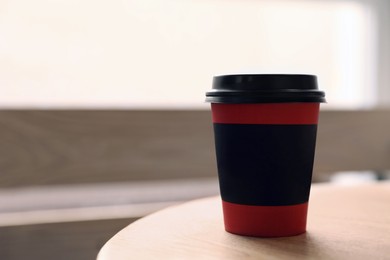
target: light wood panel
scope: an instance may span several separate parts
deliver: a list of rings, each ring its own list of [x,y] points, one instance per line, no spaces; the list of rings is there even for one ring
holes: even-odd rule
[[[15,186],[76,183],[109,182],[156,179],[214,176],[215,172],[214,153],[211,145],[213,141],[211,133],[212,129],[208,113],[204,112],[170,111],[0,111],[0,167],[2,171],[0,182],[0,186]]]
[[[179,178],[210,177],[216,176],[216,168],[210,111],[145,111],[57,110],[10,110],[0,112],[0,187],[13,187],[31,185],[67,184],[76,183],[114,182],[140,180]],[[320,173],[344,170],[379,170],[390,169],[390,112],[386,110],[372,110],[368,111],[321,111],[316,155],[314,180],[320,180]]]
[[[320,114],[320,120],[319,124],[315,166],[314,169],[316,173],[339,171],[360,170],[373,170],[380,171],[390,169],[390,110],[364,110],[360,111],[322,111]]]

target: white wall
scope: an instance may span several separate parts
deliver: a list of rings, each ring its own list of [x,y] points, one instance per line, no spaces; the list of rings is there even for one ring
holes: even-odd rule
[[[110,1],[74,0],[3,0],[0,4],[0,107],[31,107],[35,108],[56,107],[204,107],[204,92],[209,89],[212,75],[237,72],[310,73],[319,75],[320,87],[327,92],[329,107],[368,107],[378,102],[378,41],[378,10],[360,2],[345,1],[274,1],[206,0],[114,0]]]

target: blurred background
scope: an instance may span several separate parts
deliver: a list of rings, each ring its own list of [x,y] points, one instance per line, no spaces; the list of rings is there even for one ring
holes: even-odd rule
[[[329,104],[325,107],[341,107],[345,108],[368,107],[390,101],[389,89],[381,86],[388,78],[389,34],[388,7],[386,1],[339,0],[325,1],[204,0],[200,1],[161,0],[81,1],[36,1],[15,0],[2,2],[0,30],[2,42],[0,46],[1,64],[0,105],[5,108],[102,108],[204,108],[203,95],[210,86],[211,76],[218,74],[250,72],[278,73],[309,73],[318,75],[322,88],[326,91]]]
[[[320,88],[326,92],[328,102],[322,108],[313,181],[349,184],[388,179],[390,166],[390,3],[385,0],[197,0],[114,0],[110,1],[38,0],[2,0],[0,7],[0,259],[94,259],[100,248],[109,238],[132,221],[158,209],[190,199],[218,194],[211,122],[208,104],[204,103],[204,93],[210,88],[213,75],[233,73],[305,73],[318,75]]]

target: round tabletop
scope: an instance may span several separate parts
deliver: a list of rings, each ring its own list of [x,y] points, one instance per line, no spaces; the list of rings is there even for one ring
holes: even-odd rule
[[[390,259],[390,182],[379,182],[379,183],[354,186],[313,185],[310,198],[307,233],[298,236],[279,238],[257,238],[240,236],[228,233],[224,229],[221,205],[221,201],[219,197],[206,198],[167,208],[143,218],[129,225],[118,233],[106,243],[99,253],[98,260],[142,259],[293,259]]]

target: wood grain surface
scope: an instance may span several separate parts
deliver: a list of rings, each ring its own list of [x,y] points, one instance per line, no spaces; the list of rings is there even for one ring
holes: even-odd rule
[[[216,168],[212,125],[210,111],[155,111],[85,110],[4,110],[0,112],[0,187],[10,187],[59,184],[115,182],[139,180],[205,177],[216,177]],[[320,180],[322,173],[345,170],[379,170],[390,169],[390,112],[386,110],[354,111],[326,111],[321,111],[316,156],[314,181]]]
[[[98,260],[145,259],[344,259],[389,259],[390,253],[390,181],[379,184],[345,187],[326,185],[313,185],[308,216],[308,232],[299,236],[280,238],[257,238],[234,235],[224,231],[221,204],[219,197],[198,200],[166,209],[143,218],[126,227],[105,244],[99,253]]]
[[[215,172],[214,153],[212,146],[212,128],[208,112],[168,111],[0,111],[0,168],[2,172],[0,179],[0,185],[4,187],[32,185],[107,182],[139,180],[213,176]]]

